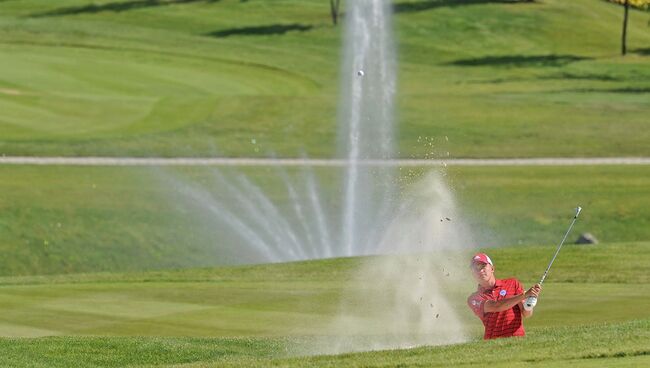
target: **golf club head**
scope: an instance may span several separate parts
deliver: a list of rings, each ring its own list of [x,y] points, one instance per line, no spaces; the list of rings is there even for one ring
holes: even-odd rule
[[[579,206],[576,208],[576,212],[574,218],[577,218],[580,213],[582,209],[583,208]]]
[[[532,311],[535,306],[537,302],[537,298],[533,296],[529,296],[524,303],[524,309],[527,311]]]

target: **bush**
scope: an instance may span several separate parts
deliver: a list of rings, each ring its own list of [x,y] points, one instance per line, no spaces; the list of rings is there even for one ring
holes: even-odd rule
[[[650,0],[629,0],[630,6],[633,7],[646,10],[650,9]],[[608,0],[608,1],[620,4],[622,5],[625,4],[625,0]]]

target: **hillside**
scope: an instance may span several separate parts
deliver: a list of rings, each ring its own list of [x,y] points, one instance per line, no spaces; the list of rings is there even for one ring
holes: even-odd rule
[[[249,1],[227,0],[139,1],[28,0],[0,2],[0,149],[3,155],[218,156],[293,156],[330,157],[335,154],[339,79],[339,57],[342,27],[332,27],[327,2],[318,0]],[[622,11],[619,6],[599,0],[517,2],[432,0],[396,1],[394,20],[399,63],[398,120],[400,125],[399,150],[402,157],[498,157],[579,156],[649,156],[648,97],[650,90],[650,34],[647,27],[650,13],[634,10],[631,16],[629,36],[630,56],[618,57]],[[436,143],[434,149],[417,138],[426,137]]]

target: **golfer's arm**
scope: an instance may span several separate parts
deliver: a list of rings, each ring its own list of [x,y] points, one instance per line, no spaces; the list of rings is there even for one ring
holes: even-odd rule
[[[526,318],[527,318],[533,315],[533,309],[527,310],[523,307],[524,302],[521,302],[520,305],[520,309],[523,317]]]
[[[489,300],[484,303],[484,312],[486,313],[495,312],[499,312],[507,310],[514,307],[516,305],[526,299],[525,295],[523,293],[512,297],[497,301]]]

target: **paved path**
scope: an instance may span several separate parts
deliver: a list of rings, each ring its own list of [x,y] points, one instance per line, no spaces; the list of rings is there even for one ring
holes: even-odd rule
[[[125,157],[43,157],[1,156],[0,165],[51,165],[74,166],[323,166],[338,167],[347,165],[349,161],[337,159],[261,158],[147,158]],[[611,158],[533,158],[511,159],[459,159],[435,160],[413,159],[379,160],[368,160],[360,161],[359,165],[370,166],[512,166],[555,166],[594,165],[650,165],[650,157],[615,157]]]

